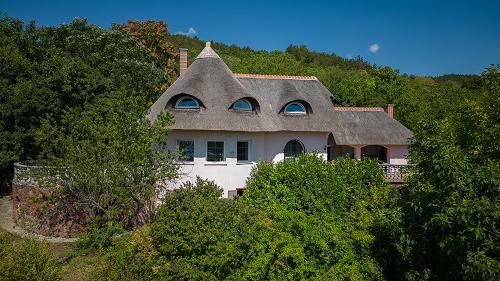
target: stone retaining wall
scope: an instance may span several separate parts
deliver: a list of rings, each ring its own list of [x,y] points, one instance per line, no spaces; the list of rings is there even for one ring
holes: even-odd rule
[[[39,186],[33,176],[27,178],[26,175],[20,176],[20,174],[32,171],[39,169],[39,167],[27,165],[24,163],[15,163],[15,174],[12,186],[13,218],[17,225],[30,232],[46,236],[61,237],[75,237],[85,232],[85,217],[73,208],[64,206],[53,197],[56,187]]]

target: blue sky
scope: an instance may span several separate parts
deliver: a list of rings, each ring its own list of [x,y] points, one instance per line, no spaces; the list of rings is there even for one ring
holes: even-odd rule
[[[236,1],[195,0],[157,1],[110,1],[106,0],[62,1],[0,0],[0,12],[26,21],[34,20],[40,25],[54,25],[70,22],[74,17],[87,18],[89,22],[108,28],[112,22],[122,23],[131,18],[139,20],[153,19],[166,21],[172,33],[187,32],[192,27],[199,38],[265,50],[283,50],[290,44],[302,44],[313,50],[337,54],[344,57],[361,56],[371,63],[391,66],[405,73],[420,75],[438,75],[447,73],[478,74],[491,64],[500,62],[500,1],[429,1],[425,0],[415,1],[312,1],[266,1],[254,0]]]

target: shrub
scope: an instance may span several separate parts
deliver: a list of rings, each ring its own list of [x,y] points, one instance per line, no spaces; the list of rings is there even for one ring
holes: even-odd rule
[[[332,166],[316,155],[302,155],[298,161],[287,161],[276,164],[260,163],[253,172],[247,184],[247,190],[241,200],[246,204],[263,210],[269,218],[268,228],[253,245],[250,251],[248,264],[241,274],[243,279],[275,280],[304,279],[334,280],[357,279],[382,279],[381,268],[374,257],[374,242],[376,238],[374,234],[379,225],[380,218],[388,211],[389,202],[388,190],[375,162],[341,159]]]
[[[237,201],[221,199],[222,191],[213,182],[209,182],[198,179],[195,184],[188,184],[172,193],[166,195],[161,206],[155,222],[150,225],[138,229],[130,235],[116,241],[107,251],[105,264],[98,269],[97,276],[105,276],[112,280],[193,280],[221,280],[235,278],[236,272],[246,264],[248,252],[260,230],[259,215],[254,209],[244,205]]]
[[[107,248],[102,251],[102,258],[100,263],[94,273],[94,278],[98,280],[102,279],[113,280],[153,280],[158,277],[158,268],[162,259],[159,255],[153,244],[153,240],[151,236],[151,228],[148,224],[131,233],[114,240],[112,246]]]
[[[10,235],[0,232],[0,280],[11,280],[15,281],[28,280],[38,280],[42,281],[47,280],[60,280],[59,270],[55,262],[53,255],[47,242],[42,243],[32,239],[14,241]]]

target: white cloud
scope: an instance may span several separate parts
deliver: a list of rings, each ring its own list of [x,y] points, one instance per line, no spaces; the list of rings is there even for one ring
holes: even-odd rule
[[[352,60],[353,56],[351,53],[347,53],[345,56],[346,58],[350,60],[351,58]]]
[[[193,37],[197,35],[197,31],[192,27],[190,27],[187,32],[182,32],[180,31],[175,34],[177,34],[184,35],[189,37]]]
[[[375,53],[374,54],[378,52],[380,48],[379,44],[376,43],[371,45],[370,46],[368,49],[371,53]]]

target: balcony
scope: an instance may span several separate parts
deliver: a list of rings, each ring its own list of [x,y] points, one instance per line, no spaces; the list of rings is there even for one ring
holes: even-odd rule
[[[407,176],[408,170],[408,169],[411,165],[408,164],[404,165],[389,164],[383,163],[385,164],[378,164],[381,169],[383,173],[385,181],[392,184],[400,184],[404,182],[404,178]]]

